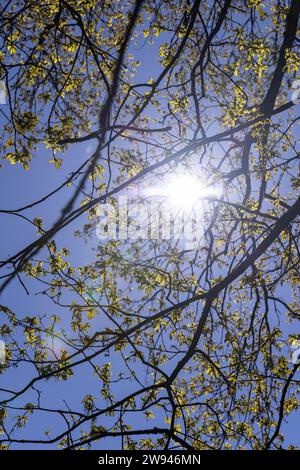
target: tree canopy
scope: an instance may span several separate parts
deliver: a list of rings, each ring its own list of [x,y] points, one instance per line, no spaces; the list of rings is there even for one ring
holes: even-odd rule
[[[2,227],[9,223],[19,235],[18,244],[2,243],[0,334],[6,345],[6,361],[0,367],[0,449],[31,447],[78,449],[111,446],[122,449],[277,449],[298,446],[294,436],[285,439],[283,428],[291,413],[299,408],[298,360],[291,361],[289,351],[299,347],[299,224],[300,220],[297,81],[300,65],[298,27],[300,0],[126,0],[12,0],[1,3],[0,24],[0,78],[6,90],[6,104],[1,105],[1,181],[8,177],[14,186],[14,174],[46,181],[44,194],[33,185],[25,201],[21,197],[16,207],[4,194],[0,210]],[[180,178],[186,172],[201,174],[202,179],[223,189],[220,193],[203,195],[203,232],[198,246],[186,247],[177,239],[96,239],[100,207],[108,203],[116,207],[120,195],[129,194],[136,205],[140,188],[164,184],[165,178],[177,173],[180,196]],[[13,307],[9,293],[30,298],[31,310]],[[56,186],[49,189],[46,179],[55,171]],[[82,253],[89,250],[89,256],[82,261]]]

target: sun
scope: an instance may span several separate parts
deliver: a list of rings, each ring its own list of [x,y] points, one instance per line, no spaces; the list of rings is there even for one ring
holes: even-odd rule
[[[168,181],[163,189],[163,193],[170,203],[173,206],[186,209],[193,208],[197,202],[199,202],[206,194],[206,190],[203,181],[199,178],[190,174],[183,174],[179,175],[175,175]]]
[[[222,192],[220,188],[215,186],[211,181],[203,176],[200,176],[195,173],[183,171],[173,173],[162,178],[159,184],[155,184],[143,190],[143,197],[158,198],[169,205],[169,208],[181,210],[191,210],[198,204],[202,202],[207,198],[215,197],[219,197]]]

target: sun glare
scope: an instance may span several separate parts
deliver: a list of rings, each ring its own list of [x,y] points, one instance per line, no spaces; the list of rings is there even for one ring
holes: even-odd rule
[[[203,177],[199,177],[190,173],[179,172],[167,178],[158,185],[155,185],[147,189],[143,194],[149,197],[156,197],[161,198],[174,208],[183,209],[191,209],[199,202],[208,197],[219,197],[221,193],[220,189],[206,182]]]
[[[205,194],[205,189],[203,184],[200,179],[195,177],[191,175],[176,175],[167,183],[164,190],[165,196],[169,199],[171,204],[177,207],[192,208]]]

